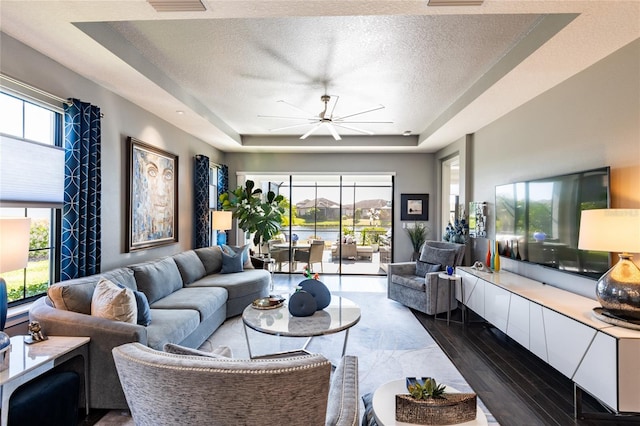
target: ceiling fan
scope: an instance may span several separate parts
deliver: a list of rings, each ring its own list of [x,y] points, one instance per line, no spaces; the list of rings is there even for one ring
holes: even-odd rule
[[[269,131],[276,131],[310,125],[314,126],[300,137],[302,141],[322,127],[326,127],[336,141],[342,139],[335,127],[347,129],[360,133],[369,135],[373,135],[373,132],[352,126],[350,124],[391,124],[394,122],[384,121],[347,121],[346,119],[370,112],[385,108],[382,104],[370,109],[340,116],[334,116],[334,112],[340,96],[334,96],[335,100],[329,113],[329,103],[331,100],[331,95],[322,95],[320,99],[324,104],[324,109],[317,115],[308,112],[294,105],[283,100],[277,101],[287,105],[298,111],[302,112],[306,116],[278,116],[258,115],[258,117],[265,118],[305,120],[307,122],[271,129]]]

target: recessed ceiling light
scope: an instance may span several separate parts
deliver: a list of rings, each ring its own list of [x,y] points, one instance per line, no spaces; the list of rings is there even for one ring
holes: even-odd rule
[[[180,110],[178,110],[175,112],[179,115],[184,115],[184,111]]]
[[[405,136],[411,136],[411,131],[409,130],[405,131],[404,131],[402,135]]]

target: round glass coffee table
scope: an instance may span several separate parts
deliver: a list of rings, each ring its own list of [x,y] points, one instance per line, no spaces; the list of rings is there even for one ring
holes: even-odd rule
[[[412,425],[412,423],[408,423],[396,421],[395,416],[395,395],[408,393],[405,380],[393,380],[378,387],[374,393],[372,400],[372,407],[374,416],[379,426],[389,426]],[[477,406],[476,417],[473,421],[458,423],[459,426],[486,426],[488,423],[486,416],[479,406]],[[459,391],[447,385],[445,391],[452,393]]]
[[[250,358],[270,357],[289,353],[304,352],[313,337],[332,334],[345,331],[342,353],[344,357],[348,340],[349,329],[359,322],[361,314],[360,307],[352,301],[343,297],[332,295],[331,302],[325,309],[317,311],[311,316],[305,317],[294,317],[289,313],[287,302],[275,309],[257,309],[250,305],[243,311],[242,317],[246,342]],[[301,349],[273,354],[256,356],[252,354],[247,328],[266,334],[289,337],[307,337],[306,341]]]

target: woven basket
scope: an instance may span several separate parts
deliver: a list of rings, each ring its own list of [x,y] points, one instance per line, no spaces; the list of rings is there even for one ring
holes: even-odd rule
[[[432,398],[424,400],[417,400],[407,394],[396,394],[396,420],[402,422],[418,424],[441,425],[456,424],[470,421],[476,419],[477,403],[477,397],[475,393],[449,393],[440,398]]]

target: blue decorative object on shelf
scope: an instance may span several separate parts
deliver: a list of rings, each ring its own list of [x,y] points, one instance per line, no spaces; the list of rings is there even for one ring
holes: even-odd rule
[[[452,266],[448,265],[447,265],[446,269],[446,273],[450,276],[452,276],[454,272],[454,268]]]
[[[311,293],[303,290],[300,290],[295,292],[290,296],[288,304],[288,308],[291,315],[295,316],[300,317],[310,316],[314,314],[317,309],[317,305],[316,300]]]
[[[303,290],[311,294],[315,299],[317,306],[317,310],[321,310],[325,308],[330,304],[331,300],[331,294],[328,288],[321,281],[314,279],[307,279],[302,281],[299,285]]]

